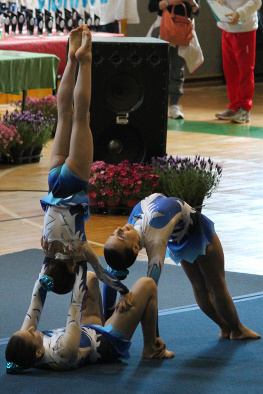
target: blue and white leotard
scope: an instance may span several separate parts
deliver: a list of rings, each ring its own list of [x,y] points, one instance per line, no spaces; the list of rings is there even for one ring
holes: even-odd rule
[[[140,249],[145,246],[148,258],[148,275],[158,283],[163,266],[167,249],[172,260],[177,264],[184,259],[192,264],[199,255],[204,255],[206,250],[206,246],[211,243],[212,238],[215,234],[214,223],[205,216],[189,206],[187,203],[175,197],[168,198],[161,194],[155,193],[146,198],[135,206],[128,220],[134,227],[140,237]]]
[[[68,246],[70,239],[76,248],[77,240],[86,241],[85,228],[84,222],[88,220],[89,216],[89,199],[87,195],[88,183],[71,172],[67,166],[64,164],[54,168],[50,172],[48,181],[49,185],[49,194],[44,197],[41,201],[42,208],[45,212],[43,231],[43,237],[48,239],[48,242],[59,241]],[[98,258],[97,265],[92,266],[99,280],[112,287],[122,294],[128,293],[128,289],[113,275],[104,268]]]

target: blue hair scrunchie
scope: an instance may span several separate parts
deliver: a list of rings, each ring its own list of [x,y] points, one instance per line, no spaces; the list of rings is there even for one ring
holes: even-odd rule
[[[18,374],[23,372],[24,370],[23,368],[13,362],[7,362],[6,365],[6,372],[12,374],[10,373],[16,374],[14,373]]]
[[[46,275],[42,276],[39,280],[39,283],[40,281],[42,287],[46,290],[49,291],[53,291],[54,287],[54,283],[52,278]]]
[[[123,280],[128,276],[129,272],[129,270],[127,269],[121,270],[117,270],[111,269],[111,273],[117,277],[118,279]]]

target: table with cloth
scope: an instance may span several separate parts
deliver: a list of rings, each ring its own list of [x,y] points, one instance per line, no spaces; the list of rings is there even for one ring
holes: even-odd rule
[[[45,89],[49,88],[54,89],[56,88],[56,79],[59,62],[59,58],[57,56],[49,54],[37,53],[18,51],[9,51],[0,50],[0,93],[21,94],[21,90],[23,93],[23,104],[25,101],[26,93],[28,89]]]
[[[21,35],[4,37],[4,38],[0,43],[0,50],[26,51],[27,52],[43,53],[52,54],[58,57],[60,61],[58,66],[57,75],[62,76],[66,65],[67,49],[68,35],[59,36],[54,33],[54,35],[46,36],[47,35],[40,36],[34,35],[28,36],[25,34]],[[110,37],[123,36],[123,34],[109,33],[97,33],[91,32],[92,36],[99,37]]]

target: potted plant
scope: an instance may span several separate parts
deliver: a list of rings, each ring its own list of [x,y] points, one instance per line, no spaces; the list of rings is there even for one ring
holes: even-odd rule
[[[24,160],[22,162],[31,162],[31,156],[39,155],[43,146],[45,146],[51,137],[52,128],[55,120],[51,115],[49,118],[44,117],[41,111],[39,111],[35,114],[30,111],[25,111],[19,112],[16,110],[8,115],[8,112],[4,115],[3,120],[6,125],[10,125],[14,126],[17,130],[20,136],[23,145],[16,144],[13,148],[10,157],[11,161],[15,161],[15,159],[21,155],[21,151],[23,151],[23,157],[28,159],[28,161]]]
[[[106,172],[107,168],[107,164],[102,161],[97,161],[92,164],[90,180],[89,181],[89,188],[88,195],[90,199],[90,205],[96,205],[100,207],[106,206],[106,201],[108,197],[108,193],[113,194],[110,190],[107,180]]]
[[[48,118],[53,118],[54,122],[53,120],[51,134],[53,137],[55,134],[57,123],[58,116],[57,105],[57,97],[53,95],[49,95],[41,98],[31,97],[26,97],[26,100],[24,110],[27,111],[31,111],[32,114],[37,114],[40,110],[41,112],[45,118],[50,119]],[[14,103],[17,108],[19,112],[21,112],[22,106],[22,100],[19,100],[14,102]]]
[[[158,185],[158,175],[154,174],[151,164],[144,165],[135,163],[129,163],[128,161],[124,161],[116,165],[108,164],[102,161],[98,161],[93,163],[91,171],[91,175],[89,183],[89,187],[88,196],[90,197],[91,205],[96,205],[100,207],[111,206],[125,207],[124,206],[132,207],[141,199],[152,193]]]
[[[121,186],[121,199],[123,204],[129,207],[134,207],[139,201],[155,191],[158,185],[158,180],[159,176],[155,174],[152,165],[150,164],[129,163],[128,161],[123,161],[118,165],[120,173],[119,181]]]
[[[209,198],[216,189],[220,181],[222,174],[222,167],[218,163],[214,163],[210,158],[207,159],[203,158],[199,155],[195,155],[195,158],[188,157],[182,158],[165,155],[164,157],[152,158],[152,165],[155,173],[159,175],[159,191],[168,197],[175,196],[185,201],[193,207],[201,211],[204,199]]]
[[[12,150],[14,146],[18,145],[22,145],[22,141],[21,140],[20,135],[15,127],[12,125],[5,124],[5,122],[4,121],[0,121],[0,159],[7,160],[8,160],[11,155]]]

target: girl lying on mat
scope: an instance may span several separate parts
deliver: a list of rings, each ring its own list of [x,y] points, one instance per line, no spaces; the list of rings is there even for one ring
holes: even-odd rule
[[[106,261],[118,276],[117,270],[124,271],[134,263],[140,249],[145,247],[148,257],[148,275],[158,284],[164,263],[167,249],[171,258],[176,264],[180,262],[192,285],[197,303],[203,312],[215,322],[220,328],[220,337],[231,339],[260,339],[259,335],[241,324],[235,307],[225,283],[224,256],[221,244],[214,228],[214,223],[205,216],[191,207],[185,202],[175,197],[168,198],[162,194],[154,193],[135,206],[125,226],[116,229],[106,242],[104,250]],[[111,299],[110,309],[114,304],[114,290],[111,298],[108,289],[106,302]]]
[[[157,286],[151,278],[141,278],[131,287],[131,298],[133,306],[127,312],[121,309],[115,310],[111,318],[104,323],[104,319],[102,311],[102,301],[98,281],[94,273],[88,272],[86,263],[80,263],[77,267],[76,279],[72,293],[72,297],[65,329],[40,332],[36,331],[46,294],[46,290],[41,287],[39,280],[36,281],[30,306],[20,331],[13,334],[8,343],[6,350],[6,373],[20,373],[25,369],[32,367],[56,370],[70,370],[89,364],[108,362],[114,362],[119,359],[125,359],[129,358],[130,341],[137,326],[141,322],[144,340],[144,345],[142,353],[142,357],[146,359],[161,358],[174,358],[174,353],[165,349],[165,344],[160,338],[156,338],[155,331],[157,320]]]
[[[59,89],[57,98],[58,112],[58,123],[51,154],[49,180],[49,194],[40,201],[45,213],[43,231],[42,246],[46,256],[44,262],[45,270],[42,280],[42,284],[59,295],[71,292],[75,279],[76,264],[73,259],[65,254],[64,250],[68,245],[71,239],[74,245],[80,238],[85,246],[85,252],[84,260],[90,263],[98,278],[118,290],[123,296],[123,301],[130,307],[128,289],[102,266],[98,258],[86,240],[84,221],[89,219],[89,215],[87,191],[93,157],[93,143],[91,131],[89,125],[90,116],[89,112],[91,93],[91,72],[92,54],[91,34],[86,24],[70,31],[69,40],[69,51],[67,63]],[[79,63],[77,80],[75,85],[76,67]]]

